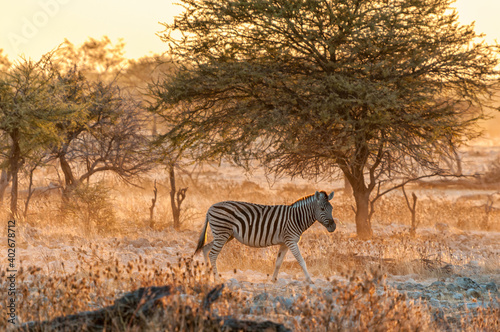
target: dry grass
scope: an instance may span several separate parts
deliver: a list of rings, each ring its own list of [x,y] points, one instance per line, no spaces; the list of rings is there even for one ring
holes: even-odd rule
[[[223,276],[244,281],[253,279],[246,271],[265,276],[252,286],[231,288],[212,306],[217,315],[251,319],[271,319],[297,331],[315,330],[320,331],[373,331],[493,330],[499,326],[499,308],[482,308],[460,315],[437,319],[435,311],[424,303],[408,299],[387,285],[386,277],[409,277],[424,280],[440,280],[448,277],[462,267],[473,262],[480,268],[478,273],[487,274],[500,283],[500,265],[498,242],[485,230],[500,232],[500,218],[497,211],[490,213],[488,226],[481,222],[484,208],[465,201],[452,201],[441,198],[421,199],[418,206],[419,229],[415,238],[408,236],[410,214],[402,197],[394,196],[383,199],[377,204],[373,222],[375,237],[369,241],[359,241],[354,234],[352,200],[337,194],[333,201],[334,216],[343,221],[335,233],[329,234],[318,224],[305,233],[299,245],[313,279],[331,280],[321,287],[309,287],[302,283],[304,276],[290,253],[283,264],[280,276],[301,281],[275,285],[265,283],[267,274],[272,274],[278,248],[253,249],[232,241],[222,251],[218,263]],[[142,189],[107,183],[113,189],[100,209],[113,212],[113,226],[94,223],[92,228],[76,213],[67,214],[61,207],[62,202],[57,193],[46,196],[34,197],[27,220],[18,220],[18,260],[22,267],[17,276],[17,309],[19,321],[45,320],[82,311],[94,310],[111,304],[121,294],[141,287],[168,285],[179,287],[177,293],[170,298],[168,315],[149,322],[148,330],[183,330],[187,325],[174,325],[187,319],[195,320],[192,330],[212,330],[217,328],[203,325],[203,316],[185,313],[183,307],[199,308],[201,300],[213,286],[202,263],[190,260],[207,208],[216,201],[231,199],[270,204],[288,203],[317,189],[311,186],[290,185],[267,189],[267,184],[221,180],[220,176],[207,174],[195,179],[186,177],[179,181],[178,187],[189,187],[183,218],[183,231],[172,230],[167,184],[160,176],[158,196],[154,227],[149,227],[149,210],[152,194],[152,181],[144,181]],[[264,290],[277,296],[296,295],[292,308],[268,305],[271,309],[260,313],[250,312],[253,296]],[[111,331],[135,330],[117,320]],[[0,331],[9,326],[3,314],[0,318]],[[7,220],[6,210],[0,210],[2,220]],[[5,289],[7,280],[3,274],[1,286]],[[6,305],[7,297],[1,297],[1,305]],[[6,251],[3,240],[0,249]],[[0,267],[5,271],[5,261]],[[6,236],[4,228],[0,236]]]
[[[206,278],[209,274],[202,265],[185,258],[178,258],[177,263],[161,267],[154,261],[150,261],[141,257],[125,265],[116,260],[99,260],[99,248],[94,248],[97,257],[90,262],[78,264],[72,272],[47,273],[40,267],[23,268],[18,275],[18,302],[19,321],[24,322],[35,320],[44,321],[82,311],[89,311],[113,304],[113,300],[125,292],[153,285],[172,285],[177,291],[163,305],[170,309],[165,315],[148,322],[147,331],[167,330],[213,331],[219,328],[203,326],[204,314],[194,315],[192,310],[186,311],[186,307],[199,309],[201,300],[214,285]],[[268,319],[282,323],[296,331],[308,331],[312,329],[319,331],[434,331],[444,326],[473,331],[480,329],[491,330],[499,326],[498,309],[480,309],[469,315],[453,320],[436,321],[431,310],[423,303],[410,300],[385,285],[384,276],[380,273],[353,273],[344,276],[344,281],[333,280],[328,288],[314,289],[308,286],[301,287],[291,308],[277,306],[273,309],[249,315],[248,308],[251,297],[249,293],[229,291],[224,292],[222,298],[214,304],[213,309],[219,315],[250,319]],[[109,331],[133,331],[138,328],[116,318]],[[8,327],[5,316],[0,317],[0,329]]]

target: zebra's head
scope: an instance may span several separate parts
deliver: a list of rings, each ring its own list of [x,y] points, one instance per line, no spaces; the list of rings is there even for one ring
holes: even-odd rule
[[[315,210],[315,214],[316,220],[322,224],[330,232],[335,231],[336,227],[335,221],[332,216],[332,212],[333,208],[329,201],[333,198],[334,194],[333,190],[329,195],[323,191],[320,192],[316,191],[315,196],[315,200],[317,205]]]

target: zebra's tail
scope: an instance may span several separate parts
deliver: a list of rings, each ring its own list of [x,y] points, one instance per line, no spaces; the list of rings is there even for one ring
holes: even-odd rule
[[[193,255],[193,256],[197,254],[203,247],[206,241],[207,235],[208,216],[208,212],[207,211],[206,219],[198,242],[197,247]]]

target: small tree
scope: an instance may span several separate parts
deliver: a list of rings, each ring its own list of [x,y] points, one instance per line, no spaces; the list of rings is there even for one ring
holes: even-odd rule
[[[94,184],[81,184],[77,186],[69,193],[70,199],[61,207],[64,214],[73,218],[82,226],[85,232],[89,235],[95,232],[105,234],[116,230],[116,222],[115,213],[109,197],[109,189],[105,187],[101,182]]]
[[[97,78],[92,82],[76,62],[71,68],[67,64],[62,67],[58,61],[58,79],[66,88],[62,97],[67,101],[79,106],[82,110],[83,116],[75,121],[68,121],[62,119],[56,123],[58,133],[63,137],[62,144],[52,151],[52,157],[58,159],[65,179],[66,191],[70,190],[84,181],[88,181],[94,175],[100,172],[113,172],[126,181],[131,178],[152,169],[154,159],[148,151],[148,140],[144,129],[148,120],[146,115],[142,112],[141,104],[120,88],[115,81],[106,82]],[[83,170],[76,174],[75,169]],[[85,168],[78,168],[82,164]]]
[[[411,223],[410,230],[409,232],[411,236],[415,236],[416,234],[416,229],[418,225],[417,219],[416,216],[416,207],[418,198],[414,192],[412,194],[412,202],[411,204],[403,184],[402,189],[403,193],[407,206],[410,211],[411,215]]]
[[[169,174],[170,188],[171,186],[170,193],[170,197],[173,219],[173,225],[176,230],[180,229],[181,223],[180,219],[181,211],[181,206],[186,197],[186,193],[188,188],[176,188],[175,169],[175,165],[169,165],[168,170]]]
[[[158,162],[166,165],[167,172],[168,172],[170,188],[170,201],[172,212],[173,222],[173,226],[177,231],[181,226],[181,220],[180,218],[182,209],[181,207],[186,197],[187,187],[183,188],[178,188],[176,184],[176,170],[184,164],[183,159],[185,151],[174,144],[165,137],[157,134],[152,141],[153,153],[158,156],[157,161]]]
[[[75,116],[74,110],[70,107],[60,98],[61,92],[64,88],[54,79],[55,73],[51,65],[50,54],[36,62],[31,60],[21,60],[0,76],[0,129],[6,138],[6,144],[2,146],[4,158],[6,159],[8,168],[6,176],[12,179],[10,210],[13,218],[17,216],[18,187],[19,183],[19,173],[26,160],[35,155],[59,144],[61,140],[55,124],[63,119],[70,121]]]
[[[451,8],[452,0],[305,0],[251,1],[181,0],[185,10],[172,24],[165,24],[166,32],[160,37],[170,45],[170,54],[179,64],[177,75],[165,79],[157,95],[163,104],[160,109],[172,125],[168,135],[175,142],[196,151],[199,160],[227,157],[245,167],[250,160],[258,160],[276,175],[331,178],[343,174],[351,184],[356,204],[356,226],[359,237],[368,238],[372,233],[369,218],[370,195],[380,183],[395,178],[416,178],[420,174],[439,174],[447,169],[440,161],[442,155],[448,156],[465,140],[478,134],[475,125],[484,116],[483,107],[498,79],[499,47],[480,42],[473,25],[459,25],[457,12]],[[175,40],[173,31],[181,32],[182,38]]]
[[[6,162],[7,158],[6,159],[3,155],[0,159],[0,207],[3,205],[4,195],[7,188],[11,180],[11,176],[8,170],[8,166]],[[0,49],[0,75],[4,80],[11,65],[10,61],[8,60],[7,56],[3,55],[3,49]],[[4,143],[8,141],[8,136],[4,131],[0,131],[0,151],[4,151],[8,150],[8,145]]]

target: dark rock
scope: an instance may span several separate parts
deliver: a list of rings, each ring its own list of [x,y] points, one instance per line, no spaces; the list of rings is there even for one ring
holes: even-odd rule
[[[432,296],[429,300],[429,302],[432,306],[436,307],[440,307],[441,305],[440,301],[433,297]]]
[[[477,289],[471,288],[469,289],[468,289],[466,293],[468,297],[479,298],[481,297],[481,294]]]
[[[487,291],[494,292],[498,292],[498,288],[496,284],[494,282],[490,282],[486,284],[485,283],[485,288]]]
[[[440,281],[436,281],[432,283],[429,287],[430,288],[443,288],[447,285],[444,282]]]
[[[459,277],[458,279],[457,277],[454,283],[454,284],[458,286],[464,290],[467,290],[472,288],[475,289],[479,289],[480,287],[475,281],[467,277]]]
[[[267,293],[263,292],[265,293],[261,293],[254,296],[253,301],[254,303],[263,302],[267,300],[272,300],[271,296]]]
[[[409,297],[407,298],[416,299],[421,299],[428,300],[431,298],[429,294],[426,294],[422,292],[414,291],[411,291],[406,293],[406,295]]]
[[[423,290],[426,288],[421,284],[413,282],[407,282],[405,283],[404,284],[403,289],[412,290]]]

